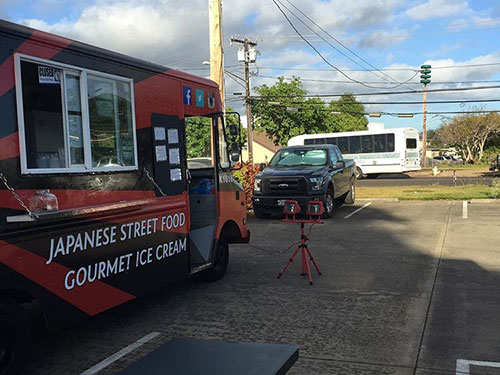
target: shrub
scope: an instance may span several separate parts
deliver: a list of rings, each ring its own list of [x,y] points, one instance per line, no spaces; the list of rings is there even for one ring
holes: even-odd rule
[[[500,197],[500,178],[494,178],[490,189],[489,196],[492,198],[499,199]]]
[[[246,205],[247,209],[252,209],[252,200],[254,183],[255,175],[260,172],[260,168],[256,165],[245,162],[243,163],[238,163],[234,168],[240,168],[233,171],[233,176],[244,188],[246,196]]]

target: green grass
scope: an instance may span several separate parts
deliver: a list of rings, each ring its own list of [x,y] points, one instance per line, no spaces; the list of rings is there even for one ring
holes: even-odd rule
[[[380,187],[356,187],[357,198],[397,198],[401,200],[464,200],[475,199],[500,198],[500,188],[495,186],[491,187],[486,185],[476,184],[472,185],[445,186],[439,185],[417,186],[402,186]]]

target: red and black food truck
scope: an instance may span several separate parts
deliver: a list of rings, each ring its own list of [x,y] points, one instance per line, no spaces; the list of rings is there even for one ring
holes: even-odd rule
[[[212,81],[5,21],[0,22],[0,375],[14,373],[29,344],[33,328],[58,329],[86,317],[91,316],[198,272],[207,280],[217,280],[226,273],[229,243],[248,242],[244,191],[232,177],[230,156],[227,147],[223,113],[217,85]],[[209,140],[204,154],[189,158],[185,124],[194,119],[208,124]]]

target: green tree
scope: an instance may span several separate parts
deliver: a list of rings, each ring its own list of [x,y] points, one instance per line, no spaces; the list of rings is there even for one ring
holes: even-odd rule
[[[365,129],[368,122],[364,116],[365,111],[363,105],[357,101],[352,94],[344,94],[338,101],[333,101],[327,106],[321,98],[305,98],[307,91],[303,88],[300,78],[296,77],[287,82],[284,77],[280,77],[273,86],[263,85],[254,90],[261,96],[251,104],[254,116],[254,125],[256,129],[264,131],[271,136],[276,145],[284,145],[292,137],[304,134],[312,134]],[[340,114],[332,114],[332,112],[340,112]]]
[[[462,154],[465,161],[481,161],[483,157],[485,145],[487,141],[500,134],[500,114],[493,112],[488,114],[480,113],[473,113],[456,116],[448,120],[441,125],[437,132],[438,138],[447,146],[457,148]]]
[[[299,78],[295,77],[288,82],[281,76],[273,86],[263,85],[254,89],[262,98],[252,102],[252,110],[254,118],[254,126],[256,130],[265,131],[272,139],[276,145],[285,145],[289,138],[304,133],[310,125],[304,121],[304,112],[298,110],[304,102],[306,93]]]
[[[211,157],[211,150],[210,143],[211,137],[210,133],[211,129],[211,123],[212,119],[208,117],[195,116],[197,117],[186,117],[185,121],[186,127],[186,136],[187,152],[188,158],[203,157]],[[239,126],[238,116],[230,114],[226,116],[225,124],[226,138],[229,150],[230,150],[232,142],[237,141],[240,145],[240,149],[242,149],[246,143],[246,134],[243,130],[239,136],[231,136],[228,131],[230,123]],[[227,105],[226,110],[228,112],[232,112],[235,110],[231,107]]]
[[[197,117],[185,117],[186,138],[187,158],[205,157],[211,157],[210,137],[211,123],[211,118],[207,117],[195,116]]]
[[[363,104],[359,103],[351,93],[345,93],[336,101],[331,101],[328,107],[329,110],[327,118],[327,126],[328,132],[340,132],[347,131],[366,130],[367,128],[368,121],[364,115],[365,111]]]

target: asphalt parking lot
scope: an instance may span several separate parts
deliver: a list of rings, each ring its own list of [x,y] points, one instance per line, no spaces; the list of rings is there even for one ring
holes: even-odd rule
[[[299,346],[300,357],[288,374],[500,374],[500,204],[451,202],[446,201],[389,203],[364,201],[352,206],[342,206],[333,218],[311,228],[310,248],[322,271],[321,277],[314,273],[312,286],[291,267],[280,280],[276,277],[294,248],[285,250],[300,239],[297,225],[271,220],[248,219],[253,241],[248,245],[232,245],[229,271],[223,280],[213,283],[204,283],[196,278],[182,282],[88,320],[39,342],[33,359],[28,366],[25,374],[42,375],[94,374],[93,366],[150,333],[159,333],[152,339],[101,370],[98,374],[114,374],[167,341],[177,337],[295,344]]]

